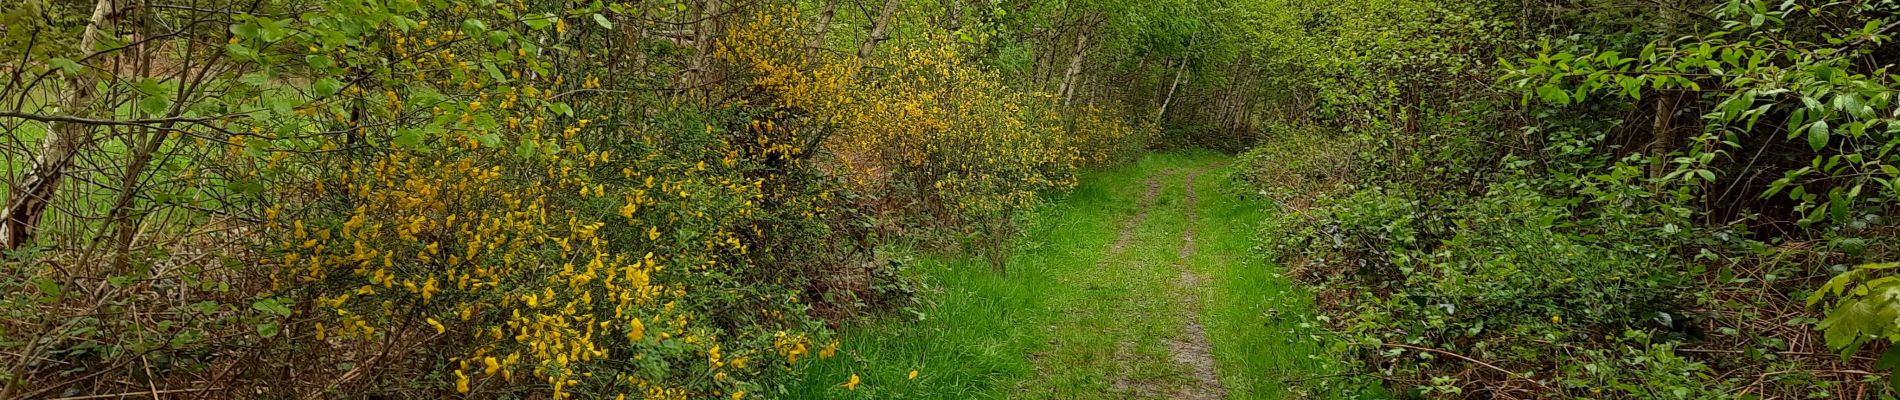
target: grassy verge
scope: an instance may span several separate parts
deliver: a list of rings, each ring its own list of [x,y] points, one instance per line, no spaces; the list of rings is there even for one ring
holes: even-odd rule
[[[1121,222],[1137,210],[1133,198],[1122,198],[1130,190],[1139,191],[1147,168],[1138,164],[1090,175],[1081,186],[1041,211],[1026,241],[1011,258],[1008,276],[997,274],[975,258],[951,257],[919,257],[915,271],[930,287],[923,296],[922,319],[909,315],[895,315],[841,328],[839,357],[813,363],[802,381],[789,388],[788,398],[1004,398],[1036,374],[1036,363],[1028,356],[1048,346],[1051,296],[1074,296],[1074,289],[1058,284],[1058,276],[1076,268],[1096,265],[1115,236]],[[853,392],[838,386],[856,373],[863,383]],[[907,377],[911,370],[919,371],[915,381]]]
[[[1327,343],[1314,316],[1313,296],[1291,278],[1283,276],[1281,267],[1269,263],[1252,250],[1254,235],[1262,234],[1258,223],[1277,214],[1266,204],[1232,195],[1229,168],[1224,168],[1206,174],[1196,182],[1200,209],[1200,250],[1189,263],[1208,278],[1202,319],[1206,322],[1223,383],[1232,399],[1326,398],[1387,398],[1382,392],[1341,385],[1327,378],[1344,370],[1340,365],[1325,356]]]

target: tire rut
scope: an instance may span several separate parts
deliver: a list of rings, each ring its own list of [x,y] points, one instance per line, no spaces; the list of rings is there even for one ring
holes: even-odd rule
[[[1196,254],[1196,223],[1199,218],[1195,181],[1201,170],[1188,173],[1185,179],[1185,195],[1184,202],[1186,221],[1182,234],[1183,244],[1177,253],[1178,259],[1177,265],[1181,272],[1179,284],[1185,293],[1183,300],[1186,325],[1183,337],[1170,340],[1169,349],[1175,362],[1190,368],[1190,373],[1197,383],[1182,388],[1171,398],[1197,400],[1226,399],[1226,390],[1221,384],[1205,329],[1200,320],[1200,303],[1202,279],[1192,268],[1188,261]]]
[[[1106,268],[1131,244],[1138,229],[1146,221],[1151,210],[1159,197],[1162,179],[1169,175],[1172,171],[1163,171],[1149,177],[1146,181],[1146,190],[1138,204],[1136,213],[1123,223],[1115,241],[1098,264],[1097,268]],[[1114,378],[1110,386],[1113,391],[1123,393],[1151,393],[1158,392],[1152,384],[1131,379],[1125,374]],[[1131,341],[1123,340],[1117,344],[1113,357],[1123,365],[1131,364],[1135,346]]]
[[[1160,180],[1168,173],[1164,172],[1150,177],[1146,180],[1146,191],[1138,203],[1136,213],[1123,223],[1116,239],[1108,250],[1108,255],[1115,255],[1127,248],[1132,241],[1136,231],[1147,219],[1151,208],[1157,200],[1161,189]],[[1108,256],[1097,264],[1106,266],[1111,260]]]
[[[1162,186],[1160,181],[1172,171],[1162,171],[1148,177],[1145,182],[1145,192],[1136,205],[1135,213],[1121,223],[1115,239],[1108,245],[1096,267],[1106,269],[1133,243],[1136,232],[1147,220],[1151,210],[1158,199]],[[1144,385],[1118,377],[1111,385],[1115,391],[1122,392],[1134,391],[1138,392],[1145,391],[1138,389]],[[1045,355],[1041,351],[1031,355],[1032,362],[1039,374],[1050,370]],[[1120,360],[1127,355],[1133,346],[1133,342],[1121,342],[1115,352],[1115,357]],[[1056,340],[1051,340],[1047,344],[1053,347],[1061,344]]]

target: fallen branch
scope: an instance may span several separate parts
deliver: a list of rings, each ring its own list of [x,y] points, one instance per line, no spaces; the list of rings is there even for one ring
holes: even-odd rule
[[[1447,356],[1455,358],[1487,368],[1505,374],[1510,377],[1527,380],[1546,390],[1556,391],[1556,389],[1534,379],[1520,378],[1519,374],[1476,359],[1459,354],[1443,350],[1395,343],[1381,343],[1382,346],[1401,348],[1433,353]]]
[[[210,388],[179,389],[167,390],[130,392],[122,393],[93,395],[56,398],[50,400],[83,400],[113,398],[122,398],[134,396],[155,396],[165,394],[185,393],[211,391],[221,390],[224,388],[218,387]]]

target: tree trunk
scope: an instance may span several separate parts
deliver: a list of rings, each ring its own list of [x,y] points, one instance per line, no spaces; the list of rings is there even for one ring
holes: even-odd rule
[[[1229,135],[1237,137],[1245,128],[1244,116],[1250,100],[1248,88],[1254,87],[1252,80],[1253,60],[1250,55],[1243,54],[1230,73],[1233,78],[1234,85],[1229,86],[1230,98],[1227,111],[1230,115],[1229,119],[1232,126],[1229,129]]]
[[[830,0],[826,5],[820,15],[817,23],[816,30],[813,35],[809,40],[807,45],[806,58],[812,57],[814,53],[825,45],[831,25],[834,16],[841,0]]]
[[[701,100],[712,97],[702,91],[700,86],[705,82],[713,82],[710,73],[712,52],[715,48],[713,44],[715,24],[714,20],[719,14],[719,0],[705,0],[700,3],[697,21],[693,22],[692,42],[695,52],[689,60],[689,67],[680,74],[680,92],[689,96],[698,96]]]
[[[861,62],[868,59],[873,53],[878,43],[886,39],[888,25],[895,15],[897,10],[901,5],[901,0],[888,0],[874,23],[870,33],[864,40],[858,53],[858,57]]]
[[[118,228],[114,237],[116,254],[114,263],[117,270],[122,270],[129,261],[128,257],[142,218],[133,214],[132,207],[138,195],[144,173],[155,153],[166,139],[170,126],[152,129],[145,141],[135,150],[120,183],[120,193],[115,200],[107,219],[108,224],[116,224]]]
[[[1080,75],[1089,38],[1087,30],[1078,33],[1076,44],[1060,87],[1057,93],[1062,96],[1064,105],[1071,104],[1074,96],[1076,79]]]
[[[1173,81],[1156,116],[1157,121],[1164,118],[1173,98],[1177,91],[1182,79],[1187,61],[1184,57],[1178,64],[1176,73],[1174,76]]]
[[[93,126],[80,123],[48,123],[46,135],[42,140],[42,151],[19,184],[13,187],[4,209],[0,209],[0,249],[15,249],[33,240],[33,235],[74,157],[82,145],[90,141]],[[67,82],[58,104],[59,112],[83,117],[92,106],[96,81],[94,73],[82,71]],[[107,17],[114,7],[112,0],[97,0],[87,26],[82,36],[79,48],[88,55],[95,53]]]
[[[1681,98],[1680,93],[1668,92],[1660,92],[1655,97],[1655,114],[1652,124],[1652,134],[1651,141],[1646,145],[1645,153],[1652,158],[1649,174],[1652,178],[1660,178],[1668,173],[1668,162],[1662,158],[1675,149],[1679,140],[1674,131],[1673,120]]]

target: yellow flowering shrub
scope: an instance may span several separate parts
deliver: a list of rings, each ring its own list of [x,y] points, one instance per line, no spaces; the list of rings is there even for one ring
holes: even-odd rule
[[[1145,146],[1151,129],[1132,126],[1105,110],[1064,106],[1050,95],[1016,90],[958,53],[960,45],[935,34],[893,41],[866,60],[805,49],[805,21],[791,8],[764,6],[719,10],[669,3],[490,0],[323,0],[294,6],[266,0],[251,10],[165,10],[227,25],[153,39],[216,65],[134,83],[140,109],[164,111],[175,100],[182,123],[151,137],[154,172],[110,183],[152,182],[148,199],[126,196],[124,202],[170,210],[149,234],[191,238],[149,248],[100,278],[63,273],[59,265],[85,264],[90,253],[58,249],[41,264],[6,261],[0,304],[19,317],[0,323],[0,346],[32,343],[9,361],[57,357],[73,368],[25,361],[0,372],[0,395],[43,396],[85,379],[52,379],[87,370],[103,381],[136,361],[149,382],[220,374],[219,397],[305,398],[309,397],[663,399],[739,398],[772,392],[771,379],[799,372],[801,362],[839,354],[822,317],[838,317],[838,305],[907,299],[869,289],[896,274],[872,255],[889,235],[944,230],[995,257],[1042,195],[1074,186],[1079,169],[1118,161]],[[686,36],[668,27],[715,11],[720,20]],[[930,229],[897,231],[873,222],[892,219]],[[113,300],[87,303],[64,288],[100,288],[84,295]],[[152,306],[125,298],[170,301]]]
[[[743,23],[720,48],[720,58],[751,78],[748,88],[760,94],[760,102],[805,113],[804,123],[823,134],[822,146],[832,163],[822,166],[843,179],[851,192],[867,194],[861,203],[877,214],[919,216],[922,224],[948,226],[983,244],[978,249],[999,258],[1006,250],[998,247],[1012,241],[1024,210],[1034,205],[1045,193],[1073,188],[1079,170],[1122,160],[1147,146],[1155,129],[1131,125],[1108,111],[1088,106],[1065,107],[1051,94],[1026,92],[1005,86],[999,74],[970,63],[958,50],[961,45],[942,35],[927,34],[917,40],[896,42],[888,56],[866,59],[797,51],[801,21],[781,10],[761,12]],[[914,204],[907,199],[920,199],[921,208],[902,208],[893,204]]]
[[[682,108],[656,116],[625,96],[584,94],[640,85],[640,80],[610,76],[585,57],[532,57],[536,54],[574,54],[527,40],[470,38],[475,26],[512,22],[471,20],[445,29],[388,27],[372,34],[415,62],[388,72],[382,94],[353,87],[340,92],[349,102],[313,103],[295,114],[354,131],[308,142],[279,140],[273,145],[315,148],[291,157],[296,170],[265,169],[305,184],[272,186],[264,195],[272,201],[263,229],[278,297],[300,306],[288,328],[330,362],[375,369],[377,363],[431,365],[413,371],[443,393],[503,395],[525,391],[556,399],[617,397],[678,399],[728,396],[758,388],[752,379],[786,370],[827,334],[801,310],[799,270],[773,268],[806,256],[823,233],[833,197],[817,170],[807,166],[796,128],[775,123],[789,118],[784,112]],[[548,13],[542,23],[514,22],[559,39],[579,30],[560,13]],[[533,5],[497,3],[497,14],[534,13]],[[484,16],[455,4],[448,13]],[[479,54],[479,62],[458,61],[458,53]],[[259,131],[283,129],[279,119]],[[382,357],[396,348],[406,357]]]
[[[1116,161],[1147,146],[1146,130],[1135,128],[1099,110],[1085,107],[1065,110],[1051,94],[1019,92],[1003,85],[996,73],[968,64],[945,39],[933,37],[920,43],[898,46],[892,50],[902,56],[879,60],[874,70],[882,72],[842,107],[829,113],[841,123],[829,148],[848,162],[842,172],[858,191],[915,196],[924,199],[926,223],[944,223],[964,234],[966,247],[980,251],[999,268],[1025,214],[1045,193],[1072,189],[1082,168]]]

